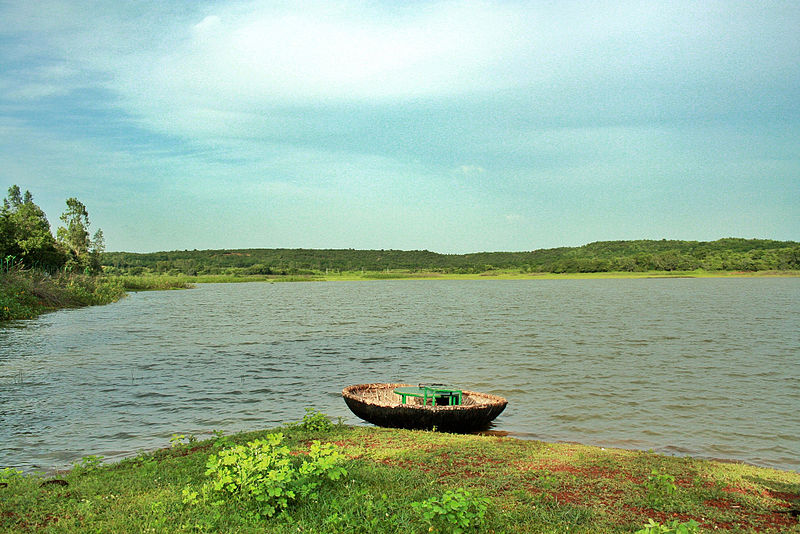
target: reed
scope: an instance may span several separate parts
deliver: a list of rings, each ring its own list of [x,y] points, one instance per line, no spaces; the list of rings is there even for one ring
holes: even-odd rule
[[[189,281],[191,277],[187,276],[153,275],[133,276],[135,275],[126,275],[122,276],[113,276],[108,278],[121,284],[123,288],[127,291],[169,290],[174,289],[187,289],[195,286]]]

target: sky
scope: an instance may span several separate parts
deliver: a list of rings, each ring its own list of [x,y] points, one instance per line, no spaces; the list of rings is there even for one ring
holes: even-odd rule
[[[237,248],[331,248],[429,250],[444,253],[532,250],[607,240],[642,239],[714,240],[726,236],[800,241],[800,3],[789,1],[407,1],[119,1],[0,0],[0,188],[16,184],[30,191],[55,230],[67,198],[76,197],[88,207],[93,231],[102,228],[109,252]]]

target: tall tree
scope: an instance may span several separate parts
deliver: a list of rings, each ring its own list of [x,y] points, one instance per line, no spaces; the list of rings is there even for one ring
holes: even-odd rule
[[[88,273],[97,273],[100,269],[99,254],[104,247],[102,230],[97,231],[94,240],[90,239],[89,227],[90,225],[88,212],[84,204],[72,196],[66,202],[67,208],[59,218],[67,226],[58,228],[57,233],[58,242],[66,249],[69,255],[66,266],[70,270],[82,270]]]
[[[90,260],[91,268],[94,273],[102,271],[101,259],[101,255],[105,250],[105,244],[102,229],[98,229],[93,236],[91,241]]]

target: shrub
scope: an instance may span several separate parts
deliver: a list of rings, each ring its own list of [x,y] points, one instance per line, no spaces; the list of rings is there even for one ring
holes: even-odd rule
[[[648,481],[646,485],[647,493],[647,502],[654,508],[659,508],[671,503],[677,492],[677,487],[674,483],[675,477],[665,473],[660,473],[654,469],[648,477]]]
[[[206,475],[212,478],[203,487],[200,493],[189,488],[183,489],[184,503],[195,504],[201,499],[209,499],[212,505],[222,506],[232,502],[244,507],[257,518],[270,517],[299,497],[317,497],[316,490],[325,480],[337,480],[348,473],[341,464],[345,458],[334,444],[321,444],[318,440],[312,443],[307,459],[303,459],[297,467],[288,447],[282,445],[283,434],[268,434],[266,438],[221,450],[217,455],[212,454],[207,461]]]
[[[471,528],[479,528],[487,510],[489,499],[474,496],[468,491],[462,488],[446,491],[440,498],[432,497],[425,501],[411,503],[411,507],[420,512],[423,518],[430,526],[429,531],[462,533]]]
[[[78,474],[93,471],[97,469],[102,465],[104,457],[99,455],[91,455],[83,457],[80,461],[74,462],[73,474],[74,473]]]
[[[19,470],[12,468],[8,467],[0,470],[0,486],[8,486],[10,482],[23,478],[23,472]]]
[[[315,432],[327,432],[333,429],[333,424],[324,413],[316,411],[314,408],[309,407],[305,409],[306,412],[298,426],[304,430]]]

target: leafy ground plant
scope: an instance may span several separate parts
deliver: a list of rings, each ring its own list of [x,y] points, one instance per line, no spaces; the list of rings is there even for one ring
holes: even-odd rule
[[[102,465],[103,461],[103,456],[97,455],[90,455],[84,457],[79,461],[74,463],[74,468],[73,470],[75,473],[79,473],[91,471],[98,469]]]
[[[192,444],[197,442],[197,438],[195,435],[191,434],[187,436],[183,434],[173,434],[170,439],[170,443],[172,447],[177,447],[184,444]]]
[[[304,430],[312,432],[327,432],[331,430],[334,425],[324,413],[318,411],[311,407],[307,407],[304,412],[306,412],[301,421],[297,426]]]
[[[636,532],[636,534],[697,534],[700,532],[699,525],[696,521],[692,520],[682,523],[677,520],[672,521],[665,525],[656,522],[651,518],[646,526]]]
[[[314,497],[316,489],[326,480],[337,480],[348,472],[341,464],[345,458],[332,443],[323,444],[318,441],[313,442],[307,457],[297,466],[288,446],[282,445],[284,437],[282,433],[274,433],[253,441],[225,449],[208,457],[206,474],[210,479],[199,492],[189,488],[183,489],[184,501],[189,504],[196,504],[199,500],[208,501],[215,506],[234,504],[246,508],[255,518],[272,517],[277,512],[288,507],[290,502],[300,497]]]
[[[5,468],[0,471],[0,487],[6,487],[15,480],[22,478],[23,472],[19,470],[12,468]]]
[[[463,533],[471,529],[478,529],[481,525],[485,516],[489,502],[488,499],[475,496],[470,492],[462,488],[458,488],[454,490],[447,490],[440,498],[432,497],[424,501],[411,503],[411,507],[419,512],[430,527],[430,532],[443,532],[457,534]]]
[[[677,492],[677,487],[675,484],[675,477],[669,474],[660,472],[654,469],[648,477],[646,485],[648,503],[655,509],[660,509],[670,504]]]

